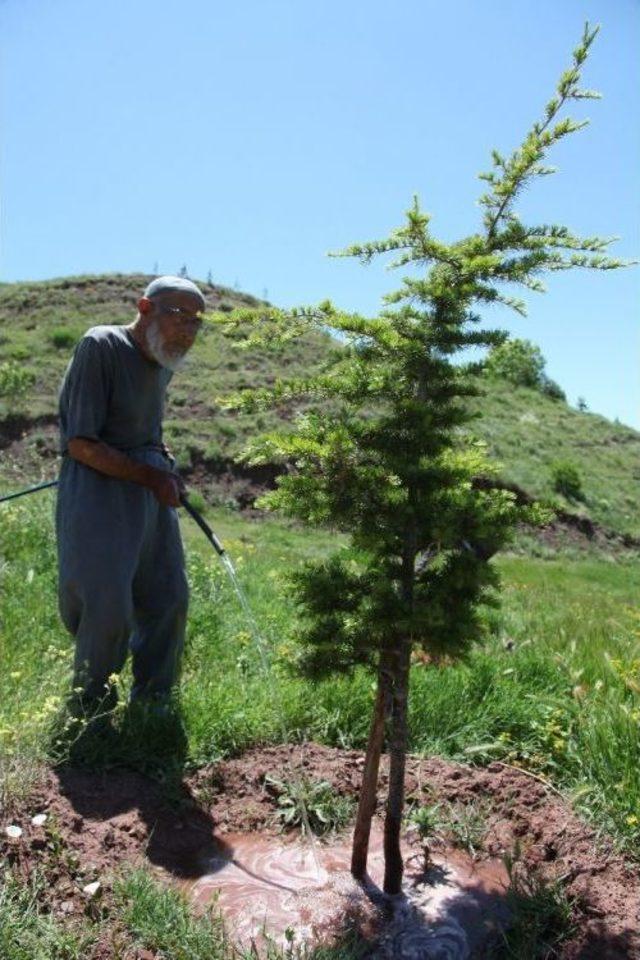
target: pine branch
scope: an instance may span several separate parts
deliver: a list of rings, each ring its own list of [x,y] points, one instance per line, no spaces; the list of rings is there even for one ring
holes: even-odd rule
[[[498,224],[517,195],[531,177],[550,174],[551,170],[539,164],[547,150],[556,142],[587,125],[589,121],[575,121],[568,118],[559,122],[551,129],[552,124],[567,101],[575,99],[594,99],[599,97],[598,92],[579,89],[580,69],[587,57],[589,49],[599,31],[599,25],[592,29],[586,22],[581,42],[573,53],[573,66],[563,72],[557,85],[556,94],[545,106],[544,120],[536,122],[525,138],[522,146],[516,149],[507,161],[497,151],[493,152],[494,166],[501,172],[498,178],[493,171],[480,177],[490,182],[493,188],[493,195],[484,195],[479,202],[495,211],[485,217],[485,228],[490,247],[495,238]]]

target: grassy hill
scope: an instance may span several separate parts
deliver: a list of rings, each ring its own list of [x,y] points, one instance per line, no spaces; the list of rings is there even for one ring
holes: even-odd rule
[[[500,462],[503,481],[515,484],[536,498],[554,498],[562,507],[620,534],[640,537],[637,484],[640,479],[640,433],[596,414],[576,411],[564,402],[499,380],[486,383],[487,393],[474,402],[484,416],[474,424],[474,431],[487,442],[491,457]],[[118,274],[71,277],[39,282],[0,284],[0,363],[11,359],[33,370],[36,380],[25,409],[17,416],[0,402],[0,448],[3,452],[2,476],[14,480],[36,480],[55,474],[57,389],[75,342],[89,326],[106,323],[129,323],[135,316],[136,302],[151,276]],[[237,467],[237,458],[248,437],[292,418],[295,411],[285,404],[279,410],[250,415],[223,411],[217,399],[242,387],[271,384],[277,376],[305,374],[321,365],[334,345],[329,336],[309,335],[277,350],[244,352],[228,342],[217,329],[207,328],[202,332],[188,362],[172,384],[164,431],[182,469],[205,484],[215,475],[217,498],[250,502],[248,489],[266,478]],[[571,461],[581,473],[584,501],[568,501],[553,491],[552,464],[559,459]],[[251,296],[216,285],[201,283],[209,308],[227,310],[260,303]]]

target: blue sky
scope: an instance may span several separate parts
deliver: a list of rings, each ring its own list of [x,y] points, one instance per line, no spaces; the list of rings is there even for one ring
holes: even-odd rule
[[[548,159],[560,169],[524,196],[518,209],[525,222],[559,222],[581,233],[621,237],[610,251],[620,257],[640,257],[638,93],[640,89],[640,4],[635,0],[451,0],[446,4],[425,0],[325,0],[320,4],[290,0],[236,0],[235,4],[196,0],[109,0],[108,4],[73,0],[0,0],[1,61],[0,66],[0,278],[4,281],[112,271],[175,272],[185,263],[190,275],[241,288],[285,307],[330,297],[339,306],[375,315],[382,294],[397,286],[400,279],[379,260],[365,268],[355,261],[328,259],[325,254],[356,241],[383,237],[401,221],[415,191],[432,217],[433,234],[449,241],[477,230],[481,214],[476,201],[483,187],[476,174],[488,168],[491,147],[506,152],[518,144],[549,98],[587,19],[602,26],[585,70],[584,85],[602,91],[604,99],[574,105],[572,116],[592,118],[591,125],[565,142]],[[546,295],[526,294],[530,316],[524,320],[506,310],[492,311],[489,320],[541,345],[548,373],[562,385],[572,403],[582,394],[592,410],[640,428],[640,378],[638,374],[638,304],[640,268],[604,273],[578,271],[549,277]]]

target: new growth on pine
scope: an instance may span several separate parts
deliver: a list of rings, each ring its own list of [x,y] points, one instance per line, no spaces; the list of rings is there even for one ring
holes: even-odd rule
[[[248,391],[234,400],[246,410],[303,399],[308,409],[296,419],[294,430],[261,437],[252,445],[251,462],[278,462],[286,466],[275,490],[262,499],[271,507],[310,524],[327,524],[349,535],[349,546],[327,559],[310,561],[290,576],[300,611],[298,668],[315,678],[367,666],[377,674],[377,688],[354,840],[352,872],[364,877],[380,755],[386,736],[390,763],[385,825],[385,892],[395,894],[401,890],[400,830],[403,812],[410,656],[418,647],[435,663],[458,657],[483,636],[483,607],[498,604],[499,575],[489,559],[509,542],[518,522],[538,523],[545,515],[541,508],[517,506],[513,493],[473,482],[476,477],[495,477],[496,471],[473,432],[468,400],[482,393],[482,362],[455,362],[468,347],[492,348],[507,339],[505,331],[483,327],[478,307],[499,302],[524,315],[525,303],[504,291],[503,284],[517,284],[535,291],[544,290],[541,273],[574,268],[614,269],[628,264],[604,254],[612,239],[581,238],[559,224],[524,225],[513,208],[518,197],[533,181],[554,172],[544,161],[551,147],[588,123],[558,116],[568,102],[600,96],[579,86],[581,69],[598,30],[587,24],[570,66],[561,76],[555,93],[518,148],[507,158],[493,150],[491,171],[479,175],[488,188],[479,201],[483,212],[481,230],[451,244],[434,238],[429,218],[415,197],[403,225],[382,240],[353,245],[335,255],[356,257],[366,264],[379,255],[395,254],[391,267],[411,269],[374,319],[339,310],[328,301],[314,307],[237,311],[212,317],[245,347],[283,342],[311,329],[338,331],[340,343],[320,375],[276,383],[272,389]]]

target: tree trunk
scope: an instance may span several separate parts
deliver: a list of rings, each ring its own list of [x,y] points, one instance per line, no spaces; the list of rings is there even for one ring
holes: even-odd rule
[[[407,716],[409,679],[411,648],[411,638],[406,637],[401,640],[394,666],[392,725],[389,746],[390,763],[387,807],[384,828],[384,853],[385,861],[384,892],[393,896],[401,892],[404,866],[400,846],[400,837],[404,804],[406,755],[408,736]]]
[[[363,881],[366,874],[368,851],[372,818],[376,807],[378,774],[384,736],[386,689],[388,683],[381,665],[378,672],[377,693],[367,746],[353,839],[351,865],[351,873],[356,879]]]
[[[405,531],[400,585],[405,617],[408,622],[408,630],[399,637],[391,662],[392,684],[392,718],[389,745],[389,779],[387,805],[384,829],[384,847],[385,871],[383,889],[386,894],[395,895],[401,892],[404,867],[401,851],[400,840],[405,793],[405,773],[408,736],[408,703],[410,664],[413,640],[411,629],[414,601],[415,561],[417,553],[417,533],[415,515]],[[409,505],[416,507],[417,490],[411,485],[408,492]],[[421,379],[418,391],[419,398],[425,386]]]

